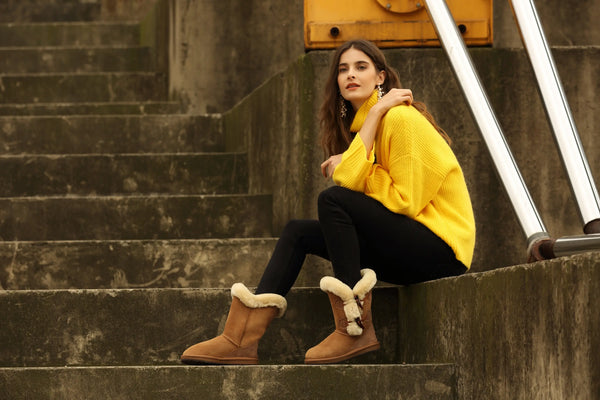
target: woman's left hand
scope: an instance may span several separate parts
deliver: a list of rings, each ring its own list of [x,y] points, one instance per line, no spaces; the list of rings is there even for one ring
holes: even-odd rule
[[[384,114],[391,108],[398,105],[403,104],[409,105],[413,102],[413,98],[412,91],[408,89],[393,88],[380,99],[377,105],[381,110]]]
[[[322,175],[326,178],[328,178],[332,176],[336,167],[339,165],[342,159],[342,154],[338,154],[328,158],[328,159],[321,164],[321,169]]]

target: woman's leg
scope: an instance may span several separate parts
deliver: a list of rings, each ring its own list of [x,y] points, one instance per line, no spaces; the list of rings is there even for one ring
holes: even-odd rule
[[[274,251],[264,272],[260,282],[256,290],[256,294],[265,293],[275,293],[285,297],[297,278],[307,254],[313,254],[328,259],[327,247],[326,247],[319,221],[315,220],[291,220],[286,225],[278,241]]]
[[[377,201],[363,194],[342,187],[334,186],[322,192],[319,198],[319,217],[336,277],[351,287],[360,279],[360,268],[367,267],[374,269],[379,279],[396,284],[409,284],[449,276],[457,275],[466,271],[464,265],[457,261],[451,248],[441,239],[422,224],[403,215],[394,213]]]
[[[333,186],[321,192],[318,198],[318,214],[320,224],[330,256],[335,277],[350,287],[360,280],[361,260],[360,244],[353,217],[349,211],[355,193],[360,194],[338,186]]]
[[[272,319],[283,314],[288,304],[284,297],[288,292],[296,279],[307,254],[314,254],[327,258],[327,253],[319,223],[315,220],[294,220],[287,224],[278,242],[255,294],[251,293],[243,284],[237,283],[232,286],[232,302],[223,333],[215,338],[198,343],[188,348],[181,357],[182,362],[191,364],[200,363],[223,364],[258,364],[258,344]]]

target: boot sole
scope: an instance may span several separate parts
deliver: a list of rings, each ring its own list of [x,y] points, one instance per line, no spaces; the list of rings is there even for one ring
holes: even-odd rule
[[[192,365],[254,365],[258,364],[258,359],[238,358],[232,358],[228,359],[207,357],[200,357],[196,358],[181,358],[181,362],[185,364]]]
[[[353,351],[340,356],[334,357],[315,359],[305,359],[305,364],[327,364],[338,363],[369,352],[379,350],[380,348],[380,343],[379,342],[367,346]]]

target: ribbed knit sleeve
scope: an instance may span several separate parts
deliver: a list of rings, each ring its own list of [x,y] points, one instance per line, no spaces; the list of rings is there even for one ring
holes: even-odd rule
[[[364,193],[366,188],[366,182],[374,167],[374,149],[372,149],[367,158],[367,153],[366,148],[359,134],[357,134],[346,151],[342,154],[342,160],[335,170],[332,179],[337,185],[345,187],[352,190]]]

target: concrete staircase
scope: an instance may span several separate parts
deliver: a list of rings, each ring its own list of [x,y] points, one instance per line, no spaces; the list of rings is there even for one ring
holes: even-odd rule
[[[456,367],[449,364],[404,365],[398,362],[399,301],[397,288],[383,287],[375,289],[375,322],[383,349],[341,366],[301,366],[304,352],[333,329],[327,297],[315,287],[315,280],[304,274],[288,297],[289,308],[285,318],[275,321],[262,342],[260,367],[182,366],[177,359],[186,347],[222,331],[230,300],[228,287],[237,280],[255,286],[274,246],[271,195],[248,193],[248,157],[244,152],[226,153],[221,115],[185,115],[178,104],[168,101],[167,76],[155,70],[149,48],[138,47],[139,24],[94,22],[93,2],[71,1],[64,14],[52,7],[31,17],[36,23],[1,21],[0,26],[0,316],[0,399],[238,399],[391,398],[456,399]],[[321,267],[311,260],[313,270]],[[44,21],[42,15],[55,16]]]

